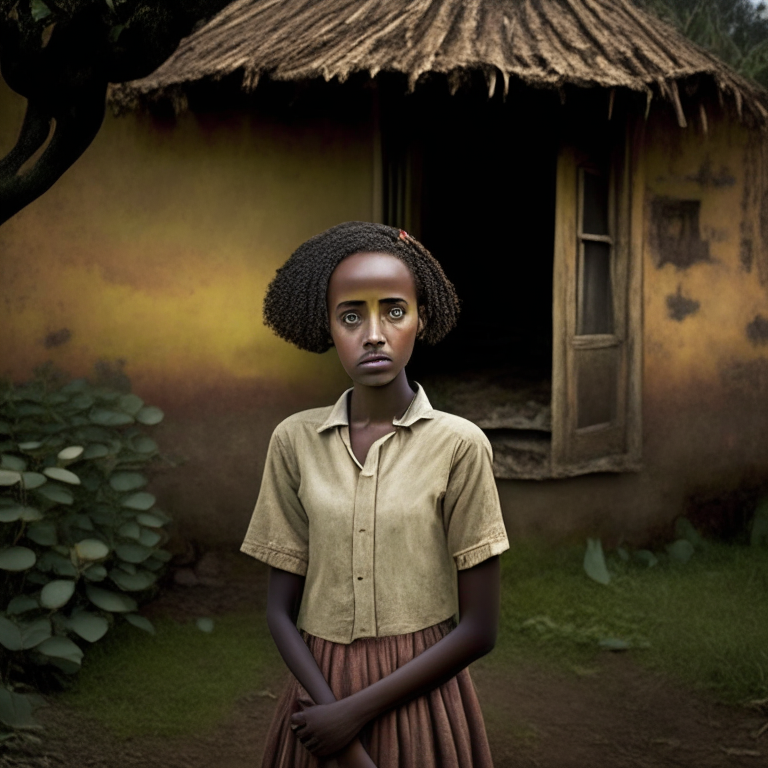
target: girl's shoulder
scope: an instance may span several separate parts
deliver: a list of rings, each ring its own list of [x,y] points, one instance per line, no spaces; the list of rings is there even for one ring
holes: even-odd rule
[[[490,447],[490,443],[486,435],[481,428],[477,426],[474,422],[460,416],[439,410],[432,409],[431,429],[441,433],[450,435],[463,442],[479,444]]]
[[[300,433],[318,434],[321,428],[328,420],[334,406],[323,406],[325,407],[314,408],[301,411],[292,414],[279,423],[274,430],[272,434],[280,438],[289,438]]]

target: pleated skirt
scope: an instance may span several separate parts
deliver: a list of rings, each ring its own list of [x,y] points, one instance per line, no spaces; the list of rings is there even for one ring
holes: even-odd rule
[[[493,768],[480,706],[467,668],[434,690],[384,714],[367,725],[359,736],[378,768]],[[340,644],[305,634],[305,640],[337,699],[349,696],[386,676],[443,638],[455,625],[452,619],[416,632],[394,636],[358,639],[349,644]],[[296,679],[292,678],[280,697],[267,737],[262,768],[318,768],[335,765],[335,761],[319,760],[306,750],[290,729],[290,716],[300,710],[299,700],[309,701],[309,696]]]

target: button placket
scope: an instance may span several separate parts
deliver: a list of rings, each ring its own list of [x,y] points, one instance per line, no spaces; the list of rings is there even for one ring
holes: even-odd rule
[[[352,638],[376,635],[374,567],[375,519],[376,496],[381,445],[394,433],[390,433],[374,443],[369,450],[363,469],[359,474],[355,500],[353,539],[353,584],[355,600],[355,614]]]

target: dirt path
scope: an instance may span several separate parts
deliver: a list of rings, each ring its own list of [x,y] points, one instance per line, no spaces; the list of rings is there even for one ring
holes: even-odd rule
[[[611,768],[655,768],[663,766],[683,766],[693,768],[739,768],[743,766],[768,766],[768,732],[755,736],[766,720],[766,716],[720,705],[637,665],[629,655],[604,655],[588,674],[557,673],[532,666],[507,669],[491,663],[474,665],[473,674],[485,715],[487,728],[496,768],[585,768],[599,765]],[[97,722],[56,703],[38,713],[46,729],[43,741],[29,743],[20,751],[0,753],[0,766],[34,768],[252,768],[257,765],[275,701],[255,690],[237,702],[230,718],[209,734],[179,738],[142,737],[119,741]],[[203,605],[209,616],[252,604],[264,590],[254,590],[252,578],[245,586],[230,576],[219,581],[214,573],[207,586],[169,588],[151,611],[182,618],[189,612],[199,615]],[[279,670],[269,684],[270,690],[279,692],[285,673]]]

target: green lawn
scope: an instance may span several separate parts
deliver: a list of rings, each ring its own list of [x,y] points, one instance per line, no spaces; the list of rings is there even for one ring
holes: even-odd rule
[[[499,642],[492,663],[508,663],[523,657],[573,667],[590,664],[602,650],[599,642],[612,639],[628,641],[633,658],[701,688],[712,689],[722,700],[734,703],[768,696],[768,549],[709,544],[684,565],[660,555],[658,564],[651,568],[607,555],[612,581],[606,587],[587,578],[582,567],[584,548],[549,548],[526,545],[516,546],[502,558],[503,574],[502,623]]]
[[[262,689],[273,680],[282,663],[267,630],[263,613],[251,612],[217,618],[210,633],[200,631],[193,621],[182,623],[168,619],[157,620],[155,637],[123,623],[101,642],[89,649],[76,685],[60,697],[63,701],[101,720],[111,731],[120,736],[148,735],[169,736],[210,731],[227,716],[236,700],[244,694]]]
[[[496,650],[483,664],[514,665],[523,661],[578,670],[591,666],[603,651],[599,641],[618,640],[631,645],[627,652],[640,663],[653,666],[696,687],[713,690],[722,700],[735,703],[768,696],[768,549],[710,545],[684,565],[662,558],[654,568],[627,563],[609,554],[608,566],[614,576],[607,587],[589,580],[582,569],[583,548],[553,548],[520,543],[502,557],[503,575],[502,623]],[[147,734],[165,736],[209,730],[226,718],[238,697],[268,686],[283,666],[267,632],[263,613],[254,610],[217,618],[212,633],[201,632],[193,622],[181,623],[168,619],[158,620],[156,637],[130,626],[120,626],[89,650],[76,686],[61,696],[64,702],[102,720],[105,726],[120,736]]]

